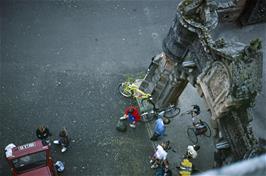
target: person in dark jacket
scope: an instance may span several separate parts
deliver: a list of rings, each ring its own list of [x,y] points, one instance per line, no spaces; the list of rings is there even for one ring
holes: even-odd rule
[[[67,131],[66,128],[63,128],[59,133],[59,138],[58,140],[54,140],[53,143],[59,145],[63,146],[62,147],[61,151],[62,153],[66,151],[70,143],[69,136]]]
[[[36,134],[37,138],[41,140],[46,144],[50,144],[50,142],[49,138],[51,135],[50,131],[49,130],[46,126],[40,125],[42,126],[39,126],[36,130]]]

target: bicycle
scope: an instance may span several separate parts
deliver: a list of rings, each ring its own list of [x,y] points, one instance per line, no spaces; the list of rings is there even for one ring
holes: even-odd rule
[[[127,82],[120,83],[118,87],[118,89],[121,95],[122,95],[127,98],[134,98],[132,97],[139,99],[147,99],[151,97],[151,94],[147,93],[146,93],[143,91],[139,89],[139,86],[133,83],[126,81]]]
[[[198,142],[198,136],[202,136],[202,135],[207,137],[211,137],[211,130],[208,124],[204,121],[203,122],[200,118],[198,122],[195,122],[194,118],[196,117],[194,115],[193,117],[194,111],[192,110],[186,112],[181,114],[182,115],[187,114],[191,114],[192,119],[193,123],[193,125],[192,126],[187,128],[187,133],[188,137],[193,144],[197,144]]]
[[[141,104],[147,103],[151,105],[153,105],[152,106],[151,110],[145,111],[145,112],[141,114],[141,121],[146,122],[148,122],[154,119],[160,113],[164,112],[164,117],[168,118],[172,118],[176,116],[180,113],[180,109],[173,105],[171,105],[168,107],[163,109],[159,109],[155,107],[155,105],[152,100],[151,94],[145,92],[139,89],[138,85],[135,84],[127,81],[126,82],[120,83],[118,87],[118,89],[121,95],[128,98],[133,97],[141,100]]]
[[[192,107],[192,109],[182,113],[181,114],[180,116],[182,116],[186,114],[190,114],[194,122],[194,117],[200,114],[200,107],[197,105],[191,105]]]
[[[193,144],[197,144],[198,142],[198,137],[199,135],[203,135],[207,137],[210,137],[211,135],[211,130],[209,126],[205,121],[199,120],[199,122],[195,123],[190,127],[187,130],[187,134],[190,140]]]
[[[157,118],[159,114],[160,115],[166,118],[173,118],[180,114],[180,108],[179,108],[174,105],[170,105],[169,107],[161,109],[155,108],[154,103],[150,100],[152,99],[148,99],[148,102],[153,105],[153,109],[149,111],[147,111],[145,112],[140,115],[141,117],[141,121],[146,122],[152,121],[156,116]]]

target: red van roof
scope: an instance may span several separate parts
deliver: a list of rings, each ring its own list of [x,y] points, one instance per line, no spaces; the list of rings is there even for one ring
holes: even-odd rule
[[[47,145],[43,145],[41,140],[37,140],[37,141],[30,143],[29,143],[19,146],[12,148],[12,156],[7,159],[11,159],[18,158],[20,157],[31,154],[38,152],[43,151],[48,149],[48,146]]]
[[[30,171],[29,171],[25,173],[18,175],[21,176],[52,176],[48,166],[40,168]]]

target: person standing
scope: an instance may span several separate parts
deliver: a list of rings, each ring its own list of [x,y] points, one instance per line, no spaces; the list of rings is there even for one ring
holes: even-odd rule
[[[196,117],[200,114],[200,110],[201,111],[199,106],[197,105],[192,105],[191,116],[192,116],[192,120],[193,124],[196,124],[195,116]]]
[[[187,148],[187,150],[183,158],[183,159],[180,164],[177,168],[179,173],[179,176],[189,176],[196,172],[197,171],[191,160],[196,158],[197,156],[197,152],[200,148],[200,146],[198,145],[189,145]]]
[[[59,138],[58,140],[54,140],[53,143],[57,145],[61,145],[62,149],[61,147],[61,152],[64,153],[67,149],[69,146],[70,142],[68,133],[66,129],[67,128],[63,128],[59,133]]]

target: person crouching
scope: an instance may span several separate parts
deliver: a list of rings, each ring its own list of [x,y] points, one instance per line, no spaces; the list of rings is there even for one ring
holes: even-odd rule
[[[53,143],[59,145],[61,145],[62,148],[61,151],[63,153],[66,151],[70,143],[70,142],[67,130],[65,129],[67,128],[63,128],[59,133],[59,138],[58,140],[54,140]]]
[[[138,120],[139,122],[140,118],[139,112],[137,108],[133,106],[130,106],[126,108],[124,114],[120,119],[120,120],[127,119],[128,119],[129,125],[130,127],[135,128],[136,128],[136,124]]]
[[[159,140],[157,139],[161,136],[164,136],[165,134],[166,128],[165,124],[166,125],[170,123],[170,120],[166,118],[165,119],[161,113],[160,115],[159,113],[158,118],[155,122],[154,132],[151,138],[149,138],[153,141]]]

